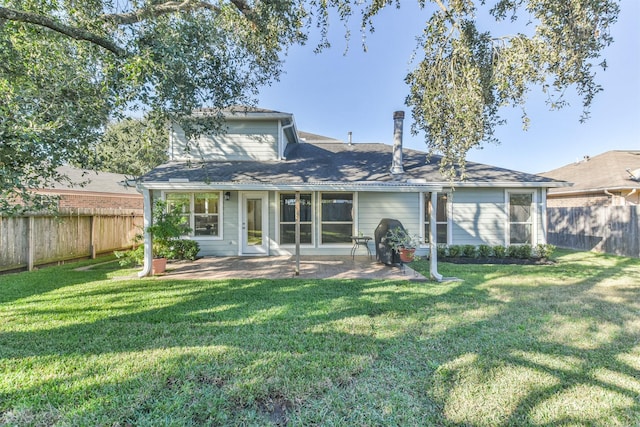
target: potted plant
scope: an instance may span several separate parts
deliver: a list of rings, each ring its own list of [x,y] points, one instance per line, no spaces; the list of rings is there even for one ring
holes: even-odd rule
[[[389,247],[399,255],[401,262],[406,263],[412,262],[414,260],[416,247],[418,246],[420,241],[418,235],[412,235],[406,230],[400,227],[395,227],[387,232],[386,240],[389,245]]]
[[[181,236],[191,231],[187,224],[187,219],[183,216],[179,206],[169,207],[165,201],[161,200],[157,200],[154,204],[152,211],[152,225],[146,229],[153,235],[153,245],[152,250],[154,258],[152,266],[152,274],[159,274],[165,272],[167,259],[172,250],[172,246],[175,241],[179,240]]]

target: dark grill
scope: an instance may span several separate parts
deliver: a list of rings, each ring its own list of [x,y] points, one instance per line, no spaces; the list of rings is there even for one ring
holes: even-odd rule
[[[389,265],[399,264],[401,262],[398,254],[391,248],[386,240],[387,232],[398,227],[405,230],[402,224],[399,220],[388,218],[383,218],[375,229],[374,237],[376,252],[376,259],[380,262]]]

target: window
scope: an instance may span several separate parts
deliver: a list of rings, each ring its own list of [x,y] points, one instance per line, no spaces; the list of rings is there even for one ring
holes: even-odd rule
[[[447,193],[438,193],[437,200],[436,223],[436,237],[438,243],[448,243],[448,197]],[[425,193],[424,236],[425,243],[429,243],[431,213],[432,215],[431,193]]]
[[[532,244],[533,228],[533,193],[529,192],[525,193],[509,193],[509,244]]]
[[[220,216],[221,209],[220,208],[221,192],[189,193],[175,193],[171,192],[166,194],[167,205],[168,209],[177,209],[181,210],[189,226],[193,230],[188,234],[191,236],[198,236],[221,237],[220,230],[221,219]]]
[[[350,243],[354,225],[353,220],[353,193],[321,193],[321,244]]]
[[[194,235],[199,236],[219,236],[219,207],[220,193],[196,193],[194,196],[193,225]]]
[[[280,223],[279,243],[284,245],[287,244],[295,244],[295,194],[280,194],[279,207],[280,211],[279,215]],[[300,193],[300,244],[312,244],[312,232],[313,226],[312,219],[313,215],[312,202],[312,197],[311,193]]]

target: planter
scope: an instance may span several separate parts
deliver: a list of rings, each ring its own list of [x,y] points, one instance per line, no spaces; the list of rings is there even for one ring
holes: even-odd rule
[[[166,269],[167,259],[165,258],[154,258],[152,261],[152,274],[155,275],[161,274],[165,273]]]
[[[415,253],[416,249],[414,248],[400,248],[399,251],[400,260],[404,263],[409,263],[413,261],[415,256]]]

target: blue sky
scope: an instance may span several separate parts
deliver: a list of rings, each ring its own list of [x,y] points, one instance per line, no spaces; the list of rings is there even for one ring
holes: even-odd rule
[[[347,54],[343,23],[334,21],[329,34],[332,47],[318,54],[313,53],[313,42],[305,46],[292,48],[284,63],[284,73],[279,81],[262,89],[258,98],[260,107],[293,113],[299,130],[345,140],[349,131],[353,132],[353,142],[380,142],[391,144],[393,135],[393,111],[406,110],[404,141],[405,147],[426,150],[424,135],[412,136],[409,131],[411,121],[410,112],[403,102],[409,90],[403,79],[412,67],[410,59],[416,45],[415,37],[420,34],[428,14],[415,6],[415,1],[405,1],[401,9],[387,8],[374,22],[377,31],[367,35],[367,53],[362,50],[360,33],[353,28]],[[532,123],[527,131],[522,130],[519,110],[503,110],[500,114],[509,121],[497,131],[500,145],[485,145],[483,149],[470,151],[467,160],[533,173],[548,171],[563,166],[587,155],[593,156],[612,149],[640,150],[640,0],[622,0],[619,18],[612,31],[615,42],[603,53],[608,65],[607,71],[598,70],[597,80],[605,89],[597,95],[591,109],[591,118],[585,123],[578,122],[583,109],[579,100],[559,111],[549,111],[540,94],[532,92],[527,108]]]

